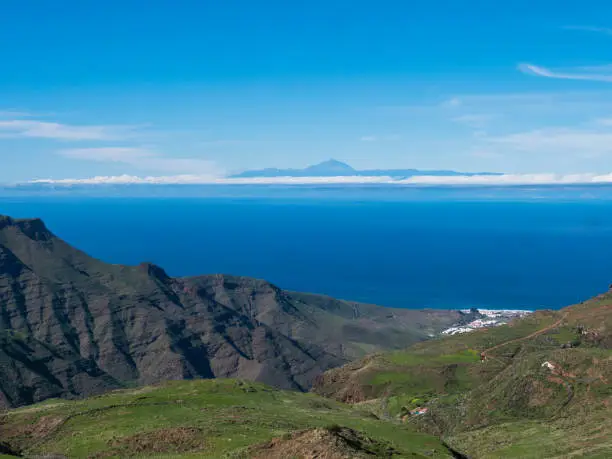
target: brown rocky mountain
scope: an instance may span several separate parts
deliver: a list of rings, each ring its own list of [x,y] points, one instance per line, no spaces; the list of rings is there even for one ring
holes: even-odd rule
[[[328,297],[284,291],[265,281],[234,276],[216,275],[187,278],[171,278],[159,267],[146,263],[136,266],[112,265],[92,258],[53,235],[40,220],[18,220],[0,216],[0,407],[19,406],[52,397],[79,397],[129,385],[148,384],[170,379],[237,377],[260,381],[277,387],[307,390],[316,376],[326,370],[373,351],[404,347],[460,320],[462,315],[456,311],[423,311],[392,309],[337,300]]]

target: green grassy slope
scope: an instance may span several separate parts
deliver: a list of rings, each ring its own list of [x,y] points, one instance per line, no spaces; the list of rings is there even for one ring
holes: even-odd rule
[[[374,355],[331,371],[319,378],[315,386],[315,392],[343,401],[360,402],[386,396],[404,396],[421,399],[447,392],[463,392],[489,375],[494,376],[499,369],[495,364],[496,360],[489,359],[488,365],[482,366],[480,362],[480,352],[487,348],[525,336],[552,324],[559,319],[560,313],[540,312],[510,325],[419,343],[405,350]]]
[[[399,419],[424,431],[442,436],[450,445],[472,457],[567,457],[574,454],[583,457],[612,457],[612,302],[612,291],[590,301],[555,312],[543,311],[505,326],[417,344],[406,350],[376,355],[328,372],[316,382],[314,390],[319,394],[357,404],[387,418]],[[412,416],[408,412],[418,407],[428,407],[428,414]],[[487,355],[485,361],[481,362],[480,353]]]
[[[51,400],[24,408],[9,411],[0,417],[0,437],[15,449],[19,449],[29,455],[55,453],[71,458],[92,457],[159,457],[168,458],[191,457],[205,458],[240,457],[248,446],[261,443],[297,430],[336,425],[345,426],[359,431],[376,440],[389,445],[399,453],[393,457],[426,457],[443,458],[452,456],[436,437],[414,431],[408,426],[378,419],[356,408],[310,394],[276,390],[260,384],[236,380],[219,379],[173,382],[132,390],[115,391],[106,395],[78,401]]]

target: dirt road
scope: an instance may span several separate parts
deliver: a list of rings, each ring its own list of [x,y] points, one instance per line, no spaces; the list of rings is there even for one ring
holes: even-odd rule
[[[488,353],[504,346],[514,343],[519,342],[533,338],[559,326],[567,317],[568,313],[564,313],[560,319],[554,323],[546,327],[528,335],[523,337],[504,342],[482,351],[481,355],[482,355],[486,358]]]

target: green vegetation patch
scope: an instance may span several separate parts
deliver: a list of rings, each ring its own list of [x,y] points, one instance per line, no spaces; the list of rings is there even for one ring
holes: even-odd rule
[[[580,336],[574,327],[568,327],[566,326],[551,330],[550,332],[545,335],[555,340],[560,345],[568,343],[576,345],[579,342]]]
[[[485,428],[459,434],[446,439],[450,445],[462,451],[469,451],[472,457],[538,459],[544,457],[572,457],[607,458],[612,457],[612,422],[606,412],[590,413],[588,419],[578,415],[574,418],[564,418],[553,421],[530,421],[526,420],[496,425]]]
[[[93,457],[148,457],[171,458],[188,457],[221,458],[249,447],[299,430],[336,425],[354,429],[378,441],[391,445],[400,457],[452,457],[436,437],[416,432],[400,424],[377,419],[356,408],[309,394],[275,390],[260,384],[235,380],[218,380],[171,382],[159,386],[119,391],[81,401],[63,401],[53,400],[37,405],[11,411],[0,421],[10,443],[30,454],[62,454],[70,458]]]
[[[416,366],[420,365],[427,366],[436,366],[454,364],[479,362],[480,358],[479,351],[472,349],[465,349],[457,352],[432,355],[425,353],[419,353],[407,351],[402,351],[392,352],[385,355],[385,359],[394,364],[405,366]]]

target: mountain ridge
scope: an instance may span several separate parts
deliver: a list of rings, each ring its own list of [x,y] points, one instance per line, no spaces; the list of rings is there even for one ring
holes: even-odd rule
[[[0,406],[17,406],[55,397],[80,397],[135,384],[151,384],[170,379],[240,377],[287,389],[307,390],[316,376],[323,371],[376,350],[401,347],[423,339],[459,320],[463,315],[457,311],[421,311],[394,309],[339,300],[324,296],[286,291],[264,280],[219,274],[184,278],[171,278],[162,268],[148,262],[135,266],[112,265],[90,257],[54,235],[40,219],[15,219],[0,216]]]
[[[145,454],[163,457],[285,457],[290,454],[304,457],[316,447],[329,457],[471,457],[476,458],[611,457],[612,446],[612,290],[587,301],[557,311],[541,310],[501,326],[426,341],[430,331],[468,317],[458,311],[416,311],[391,309],[284,290],[263,280],[225,275],[173,278],[154,263],[142,263],[136,266],[109,265],[76,250],[51,233],[40,220],[18,220],[0,217],[0,407],[13,407],[51,398],[59,399],[0,413],[0,451],[9,455],[58,453],[57,457],[135,457]],[[285,391],[244,379],[271,383]],[[82,400],[60,400],[102,394]],[[311,393],[303,392],[314,381]]]

